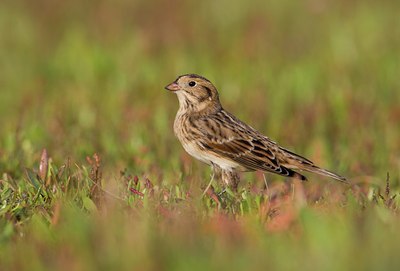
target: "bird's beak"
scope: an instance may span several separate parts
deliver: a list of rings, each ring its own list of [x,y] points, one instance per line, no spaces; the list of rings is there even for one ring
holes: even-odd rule
[[[180,89],[179,85],[175,82],[174,82],[170,84],[165,87],[166,90],[172,91],[174,92],[180,90]]]

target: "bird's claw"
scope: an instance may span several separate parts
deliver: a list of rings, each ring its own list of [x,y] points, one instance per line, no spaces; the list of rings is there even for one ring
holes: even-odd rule
[[[226,193],[226,189],[225,187],[222,191],[217,194],[219,198],[220,197],[225,193]]]

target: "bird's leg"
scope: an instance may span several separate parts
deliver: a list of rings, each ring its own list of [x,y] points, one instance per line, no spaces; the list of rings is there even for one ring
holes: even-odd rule
[[[222,170],[221,173],[221,177],[223,182],[225,186],[229,187],[233,190],[231,191],[237,192],[238,188],[238,185],[240,181],[240,179],[239,175],[236,171],[232,170]]]
[[[214,179],[214,171],[211,175],[211,179],[205,190],[203,191],[202,196],[203,198],[206,193],[210,188]]]
[[[211,165],[212,169],[211,178],[209,183],[204,191],[203,190],[202,197],[203,197],[210,188],[214,179],[215,175],[218,175],[219,174],[219,170],[218,169],[213,162]]]
[[[221,178],[221,171],[222,171],[220,167],[213,163],[211,165],[213,173],[212,171],[212,174],[215,176],[213,177],[217,179]]]

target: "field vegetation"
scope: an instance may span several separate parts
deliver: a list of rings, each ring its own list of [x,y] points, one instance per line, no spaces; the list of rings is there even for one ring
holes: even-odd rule
[[[0,8],[0,270],[399,270],[400,232],[399,196],[400,186],[400,1],[336,1],[330,0],[284,1],[176,1],[156,0],[152,1],[104,0],[96,1],[2,0]],[[225,108],[284,146],[348,178],[351,186],[307,173],[309,182],[301,183],[267,173],[268,190],[260,173],[243,173],[238,195],[228,191],[220,194],[222,188],[216,181],[206,197],[201,195],[210,179],[210,169],[187,155],[173,134],[172,125],[178,106],[176,97],[162,88],[184,73],[198,73],[210,79],[218,88]]]

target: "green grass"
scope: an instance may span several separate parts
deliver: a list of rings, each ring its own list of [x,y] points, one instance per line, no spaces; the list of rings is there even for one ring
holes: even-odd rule
[[[81,1],[7,1],[0,2],[0,211],[0,270],[262,270],[398,270],[400,243],[399,195],[400,187],[400,84],[398,78],[400,55],[399,2],[395,1],[259,1],[250,3],[226,1],[101,1],[92,3]],[[273,175],[268,175],[269,191],[265,190],[262,176],[255,173],[244,173],[237,197],[228,191],[215,200],[217,195],[200,197],[209,180],[210,169],[186,155],[173,133],[172,124],[178,105],[176,97],[162,88],[183,73],[199,73],[210,79],[218,87],[224,107],[284,146],[308,157],[318,164],[348,177],[353,185],[349,186],[308,174],[309,182],[301,184]],[[214,189],[220,191],[221,187],[216,183]]]

